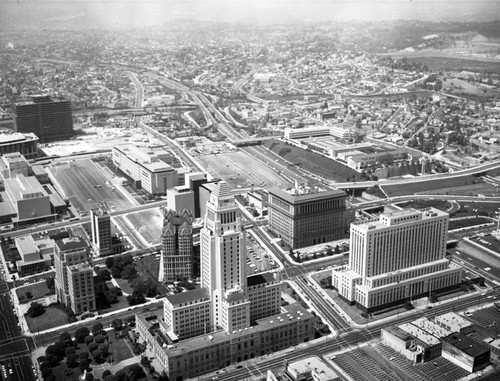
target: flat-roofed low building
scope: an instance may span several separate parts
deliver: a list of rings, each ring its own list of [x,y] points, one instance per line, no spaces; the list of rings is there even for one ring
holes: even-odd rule
[[[18,174],[15,178],[5,179],[5,192],[8,197],[9,202],[16,208],[17,216],[12,220],[16,223],[23,223],[55,217],[51,210],[50,198],[46,191],[34,176],[27,177],[22,174]]]
[[[311,380],[316,381],[333,381],[342,380],[342,378],[330,367],[324,362],[316,356],[306,358],[292,362],[286,362],[285,374],[294,381],[307,381]]]
[[[391,326],[381,330],[381,336],[382,342],[407,358],[414,363],[420,363],[429,361],[441,356],[441,346],[439,342],[435,340],[430,340],[426,342],[423,341],[409,332],[397,326]]]
[[[490,360],[496,364],[500,363],[500,339],[496,339],[494,340],[490,340],[487,342],[489,346],[490,350]]]
[[[422,317],[410,322],[412,324],[439,339],[449,336],[453,332],[435,323],[434,321],[430,320],[426,317]]]
[[[28,159],[34,158],[38,156],[38,144],[39,138],[33,133],[24,133],[10,132],[8,133],[4,132],[0,134],[0,155],[17,152],[24,156]]]
[[[473,331],[474,326],[471,322],[464,318],[454,312],[448,312],[448,313],[441,315],[436,316],[434,319],[434,323],[450,332],[454,332],[458,333],[467,334]]]
[[[452,333],[452,334],[442,339],[442,356],[452,362],[471,373],[476,372],[487,367],[490,363],[490,350],[488,346],[482,343],[477,342],[460,333]]]
[[[50,183],[50,179],[48,173],[44,167],[40,165],[31,165],[31,170],[33,174],[41,184],[45,184]]]
[[[164,301],[164,316],[165,322],[168,328],[167,334],[170,338],[183,340],[208,333],[211,329],[210,322],[211,304],[209,294],[207,289],[196,289],[167,296]]]
[[[18,152],[4,154],[0,159],[0,167],[1,175],[3,179],[11,178],[15,178],[17,175],[21,174],[25,176],[29,176],[30,167],[27,160],[23,155]]]
[[[15,262],[20,277],[39,273],[49,269],[52,261],[54,246],[54,241],[49,238],[44,238],[35,240],[32,235],[15,237],[14,240],[15,244],[21,258],[22,259]]]
[[[256,324],[246,328],[228,332],[221,330],[205,335],[199,336],[173,344],[169,343],[166,333],[168,328],[163,319],[163,311],[159,310],[154,314],[154,319],[148,319],[148,315],[153,315],[151,312],[136,315],[137,330],[170,379],[186,379],[226,367],[232,364],[267,354],[306,342],[314,339],[314,325],[315,317],[298,304],[293,304],[283,308],[282,314],[264,319],[257,320]]]
[[[165,162],[170,155],[167,151],[129,145],[120,145],[113,147],[112,153],[113,164],[130,178],[133,180],[136,186],[143,189],[152,194],[166,194],[167,190],[177,186],[177,172],[173,167]]]

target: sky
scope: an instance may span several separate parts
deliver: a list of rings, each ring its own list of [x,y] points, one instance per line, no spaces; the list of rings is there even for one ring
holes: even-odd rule
[[[20,27],[49,27],[59,23],[76,24],[83,26],[105,26],[114,27],[155,25],[177,19],[188,19],[210,21],[256,23],[268,23],[298,21],[365,21],[376,21],[406,19],[414,19],[434,21],[479,21],[500,20],[500,0],[0,0],[0,21],[5,25]]]

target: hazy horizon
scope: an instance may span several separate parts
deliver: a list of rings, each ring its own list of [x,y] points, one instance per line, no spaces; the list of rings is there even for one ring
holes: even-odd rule
[[[302,0],[188,0],[184,1],[174,0],[117,0],[113,1],[93,0],[70,0],[66,1],[44,0],[0,0],[0,21],[4,28],[47,28],[64,26],[81,28],[90,27],[144,27],[163,24],[180,19],[185,20],[263,24],[302,21],[373,21],[396,20],[456,21],[463,22],[500,20],[500,2],[493,0],[462,1],[440,0],[317,0],[306,1]]]

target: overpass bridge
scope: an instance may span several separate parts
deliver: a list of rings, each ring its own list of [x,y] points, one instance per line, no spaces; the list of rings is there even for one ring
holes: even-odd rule
[[[259,145],[264,141],[275,139],[279,139],[283,137],[281,136],[267,136],[265,137],[259,137],[243,139],[234,139],[230,140],[230,143],[238,147],[248,146],[255,145]]]

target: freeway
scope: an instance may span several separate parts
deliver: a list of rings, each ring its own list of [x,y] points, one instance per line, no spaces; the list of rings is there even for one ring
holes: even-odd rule
[[[134,85],[136,89],[136,96],[135,107],[139,108],[143,106],[142,105],[144,97],[144,90],[142,85],[138,79],[136,74],[134,72],[128,71],[127,73],[133,82]]]
[[[444,181],[448,178],[458,177],[482,173],[491,170],[500,168],[500,159],[469,168],[458,170],[453,172],[434,174],[425,175],[413,178],[390,179],[378,182],[378,181],[349,182],[341,183],[330,182],[331,186],[339,188],[346,188],[350,189],[355,188],[367,188],[376,185],[385,185],[405,183],[413,183],[439,179],[440,180]]]

